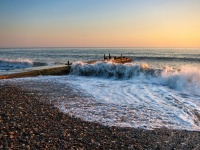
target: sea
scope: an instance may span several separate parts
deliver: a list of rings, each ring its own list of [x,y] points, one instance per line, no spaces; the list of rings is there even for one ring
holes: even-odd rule
[[[17,69],[31,68],[35,67],[46,66],[64,65],[69,61],[72,65],[70,74],[61,76],[43,76],[4,80],[0,80],[0,84],[2,85],[8,82],[32,90],[40,91],[42,95],[47,95],[52,102],[63,112],[87,121],[96,122],[108,126],[113,126],[139,128],[150,130],[157,128],[165,128],[181,130],[200,131],[200,48],[0,48],[0,74],[5,74]],[[122,64],[109,62],[102,62],[104,54],[114,56],[124,56],[132,58],[132,62]],[[91,60],[98,60],[93,64],[85,63]]]

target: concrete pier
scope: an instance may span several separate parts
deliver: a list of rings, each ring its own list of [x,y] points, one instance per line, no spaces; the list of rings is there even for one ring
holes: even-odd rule
[[[28,77],[32,77],[42,75],[66,75],[70,73],[70,70],[71,66],[69,65],[56,65],[54,66],[47,66],[37,67],[22,69],[13,70],[6,72],[1,72],[0,75],[0,79],[4,79],[17,78]]]

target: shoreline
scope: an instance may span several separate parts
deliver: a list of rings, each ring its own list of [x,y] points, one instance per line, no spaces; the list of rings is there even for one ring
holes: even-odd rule
[[[43,96],[37,94],[36,92],[27,90],[8,83],[0,84],[0,149],[7,149],[11,148],[16,149],[67,149],[140,149],[196,149],[200,148],[200,132],[196,131],[172,130],[164,128],[159,129],[149,130],[131,128],[109,127],[96,123],[84,121],[80,119],[61,112]]]

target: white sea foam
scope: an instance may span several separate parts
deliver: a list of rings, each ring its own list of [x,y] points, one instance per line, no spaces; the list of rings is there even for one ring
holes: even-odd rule
[[[196,68],[189,66],[184,66],[179,69],[181,70],[173,70],[173,68],[166,67],[162,72],[159,82],[164,85],[166,85],[170,87],[171,88],[179,90],[184,92],[187,93],[189,92],[190,93],[200,96],[200,70]]]
[[[198,96],[185,94],[174,90],[162,85],[158,84],[154,84],[144,79],[124,80],[118,80],[98,78],[79,77],[69,76],[68,82],[76,86],[74,87],[80,89],[89,94],[93,96],[98,103],[103,103],[103,106],[99,106],[93,107],[88,110],[84,110],[84,108],[73,108],[73,114],[77,115],[77,111],[80,117],[83,112],[87,114],[82,117],[87,120],[98,121],[103,122],[109,125],[116,125],[122,126],[126,125],[134,127],[142,127],[150,129],[160,127],[166,127],[178,129],[196,130],[200,130],[200,125],[199,119],[197,113],[200,113],[200,99]],[[65,112],[72,112],[66,109]],[[94,116],[93,119],[90,115]]]
[[[0,70],[10,70],[24,68],[32,67],[33,65],[33,61],[29,59],[19,58],[17,59],[0,59]]]
[[[0,59],[0,61],[8,62],[12,62],[17,63],[17,62],[22,63],[31,63],[29,64],[33,63],[33,61],[29,59],[23,58],[20,58],[16,59]]]
[[[52,99],[57,101],[56,106],[60,108],[60,110],[71,115],[85,119],[83,120],[98,122],[110,126],[115,126],[140,128],[151,129],[164,127],[173,129],[190,130],[196,130],[200,131],[200,98],[197,91],[194,95],[193,91],[187,90],[194,88],[193,84],[197,84],[196,88],[199,89],[199,81],[198,79],[199,75],[198,70],[192,69],[187,69],[175,71],[171,68],[166,68],[158,75],[152,76],[143,72],[140,75],[134,76],[128,79],[114,78],[108,78],[104,76],[96,77],[71,75],[59,77],[43,77],[19,79],[12,80],[12,83],[23,85],[27,88],[38,90],[45,94],[49,95]],[[44,90],[44,83],[50,84],[51,86],[45,86]],[[36,82],[36,84],[31,84],[31,82]],[[183,82],[185,84],[180,84],[179,82]],[[178,80],[178,84],[174,82]],[[53,93],[51,95],[51,88]],[[181,86],[186,85],[188,86]]]
[[[197,68],[189,66],[183,66],[179,69],[174,69],[171,67],[166,67],[162,69],[164,70],[159,70],[154,68],[150,68],[149,69],[148,64],[142,63],[130,63],[122,64],[110,63],[98,62],[93,64],[89,64],[81,62],[76,62],[72,65],[72,69],[71,74],[81,76],[89,76],[105,78],[118,79],[133,79],[131,80],[137,79],[144,80],[144,78],[146,82],[159,84],[167,86],[173,89],[179,90],[187,93],[188,92],[200,96],[200,70]]]

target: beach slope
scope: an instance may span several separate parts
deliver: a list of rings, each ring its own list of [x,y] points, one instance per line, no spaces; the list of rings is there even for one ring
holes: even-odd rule
[[[130,128],[123,128],[103,126],[97,123],[86,122],[78,118],[75,118],[61,112],[56,108],[43,96],[37,94],[36,92],[17,87],[11,84],[3,83],[5,84],[0,84],[0,149],[50,149],[123,149],[181,149],[185,150],[192,149],[199,149],[200,147],[199,140],[200,142],[200,132],[194,131],[187,131],[164,129],[147,130]]]

